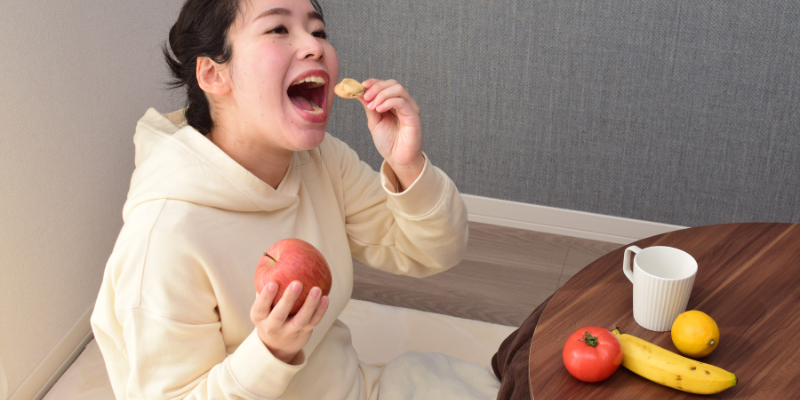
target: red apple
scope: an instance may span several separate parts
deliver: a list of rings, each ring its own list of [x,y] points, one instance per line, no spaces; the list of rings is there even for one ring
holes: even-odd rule
[[[278,291],[273,302],[273,308],[277,303],[290,283],[296,280],[301,282],[303,286],[300,295],[290,311],[290,316],[298,312],[313,287],[319,287],[322,291],[322,295],[329,295],[332,284],[332,278],[330,269],[322,253],[312,245],[300,239],[289,238],[278,241],[269,248],[260,259],[254,277],[256,290],[260,292],[265,285],[271,281],[275,281],[278,285]]]

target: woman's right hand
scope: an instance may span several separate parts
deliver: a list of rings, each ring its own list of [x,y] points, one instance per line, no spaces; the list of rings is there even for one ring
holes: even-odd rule
[[[321,296],[321,290],[317,287],[312,288],[299,312],[293,316],[289,317],[289,312],[297,299],[302,289],[302,284],[298,281],[294,281],[288,287],[276,305],[272,307],[273,301],[277,293],[278,286],[277,282],[269,282],[256,297],[255,301],[251,309],[250,316],[257,329],[260,339],[275,357],[288,364],[298,365],[303,363],[305,359],[295,360],[295,358],[302,348],[309,340],[314,327],[318,325],[328,308],[329,300],[327,296]]]

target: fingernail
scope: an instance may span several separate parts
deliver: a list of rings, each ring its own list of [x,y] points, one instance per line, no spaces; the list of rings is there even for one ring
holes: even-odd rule
[[[267,290],[271,293],[273,293],[277,291],[278,287],[278,285],[274,282],[270,282],[267,287]]]
[[[301,284],[298,282],[293,282],[292,284],[292,288],[291,290],[295,292],[299,292],[301,288]]]
[[[369,103],[368,106],[369,109],[374,109],[375,102],[373,101]]]
[[[322,290],[317,287],[315,287],[311,290],[310,295],[313,297],[311,298],[316,298],[320,296],[321,291]]]

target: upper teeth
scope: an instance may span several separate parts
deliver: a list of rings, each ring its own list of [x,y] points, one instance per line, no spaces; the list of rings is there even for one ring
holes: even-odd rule
[[[325,84],[325,79],[319,76],[310,76],[303,79],[293,82],[292,85],[298,85],[307,82],[311,83],[313,84],[308,86],[311,88],[313,88],[321,86]]]

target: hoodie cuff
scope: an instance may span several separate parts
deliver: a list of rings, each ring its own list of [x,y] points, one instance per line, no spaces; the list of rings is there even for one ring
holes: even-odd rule
[[[385,160],[382,165],[380,172],[382,186],[388,194],[388,204],[390,208],[402,214],[408,218],[419,218],[431,213],[442,202],[449,180],[441,170],[431,164],[427,155],[423,153],[425,163],[419,176],[410,186],[400,193],[396,191],[398,181],[394,172]]]
[[[298,354],[304,361],[299,365],[290,365],[276,358],[267,348],[258,336],[255,328],[228,359],[231,372],[236,381],[247,391],[260,397],[267,398],[278,398],[282,397],[288,385],[296,374],[306,365],[306,357],[302,354]]]

